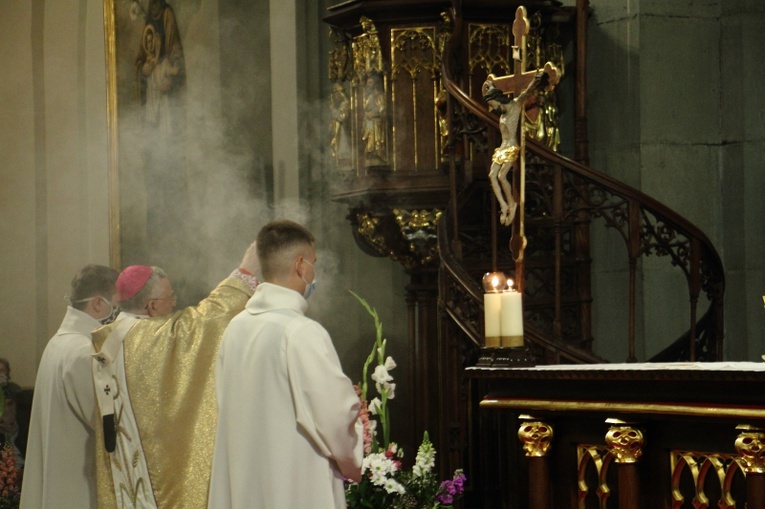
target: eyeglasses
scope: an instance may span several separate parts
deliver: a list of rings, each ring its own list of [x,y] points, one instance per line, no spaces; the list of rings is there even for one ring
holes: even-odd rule
[[[169,300],[176,301],[176,296],[173,291],[173,293],[168,297],[162,297],[148,299],[151,301],[158,300]]]

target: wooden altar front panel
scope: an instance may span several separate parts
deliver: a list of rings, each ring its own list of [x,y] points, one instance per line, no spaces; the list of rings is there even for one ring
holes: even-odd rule
[[[762,460],[765,423],[765,366],[761,363],[701,363],[695,364],[548,366],[533,368],[468,368],[468,374],[477,391],[484,395],[477,410],[474,443],[481,443],[482,472],[489,472],[479,483],[481,507],[527,508],[675,508],[732,507],[765,508],[765,465]],[[533,440],[550,442],[550,449],[540,454]],[[540,438],[539,428],[550,427],[552,438]],[[520,429],[525,427],[531,438],[518,439]]]

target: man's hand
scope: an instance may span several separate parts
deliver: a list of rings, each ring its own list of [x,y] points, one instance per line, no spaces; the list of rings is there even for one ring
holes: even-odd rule
[[[260,265],[259,260],[257,254],[256,243],[254,240],[248,247],[244,254],[240,267],[244,269],[253,275],[257,275],[260,270]]]

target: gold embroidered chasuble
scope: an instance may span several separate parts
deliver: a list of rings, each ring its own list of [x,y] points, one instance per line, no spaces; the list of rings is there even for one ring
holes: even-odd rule
[[[217,416],[214,385],[214,366],[218,348],[224,331],[230,320],[243,309],[252,293],[250,286],[236,277],[228,277],[205,299],[196,306],[177,311],[169,316],[139,320],[126,334],[123,343],[125,379],[140,437],[121,436],[118,428],[118,440],[139,440],[138,455],[142,448],[148,468],[149,479],[134,479],[127,491],[138,489],[152,491],[158,508],[206,509]],[[126,498],[122,487],[115,491],[112,475],[112,455],[105,450],[102,421],[97,419],[98,505],[100,509],[118,509],[116,494],[123,490],[123,498],[131,499],[129,492]],[[93,332],[94,347],[98,352],[118,321]],[[139,458],[133,458],[133,467]]]

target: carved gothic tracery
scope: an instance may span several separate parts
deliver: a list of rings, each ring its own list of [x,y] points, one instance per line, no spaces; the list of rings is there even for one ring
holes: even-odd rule
[[[670,451],[671,488],[673,507],[679,507],[688,501],[695,507],[712,507],[713,494],[720,493],[717,508],[733,508],[737,506],[733,494],[733,482],[739,476],[745,476],[743,461],[731,454],[708,453],[689,451]]]
[[[362,82],[368,76],[373,73],[381,74],[385,71],[384,67],[382,51],[379,39],[379,33],[373,21],[365,16],[361,16],[360,23],[363,29],[363,33],[355,38],[353,43],[354,69],[357,79]]]
[[[585,501],[592,492],[597,497],[599,507],[606,507],[606,502],[611,494],[611,490],[608,485],[607,481],[609,468],[613,461],[614,457],[612,453],[607,447],[598,445],[580,445],[577,446],[577,479],[579,507],[584,507]],[[588,478],[594,477],[598,483],[594,486],[588,485]],[[587,476],[590,470],[594,471],[595,476]]]

